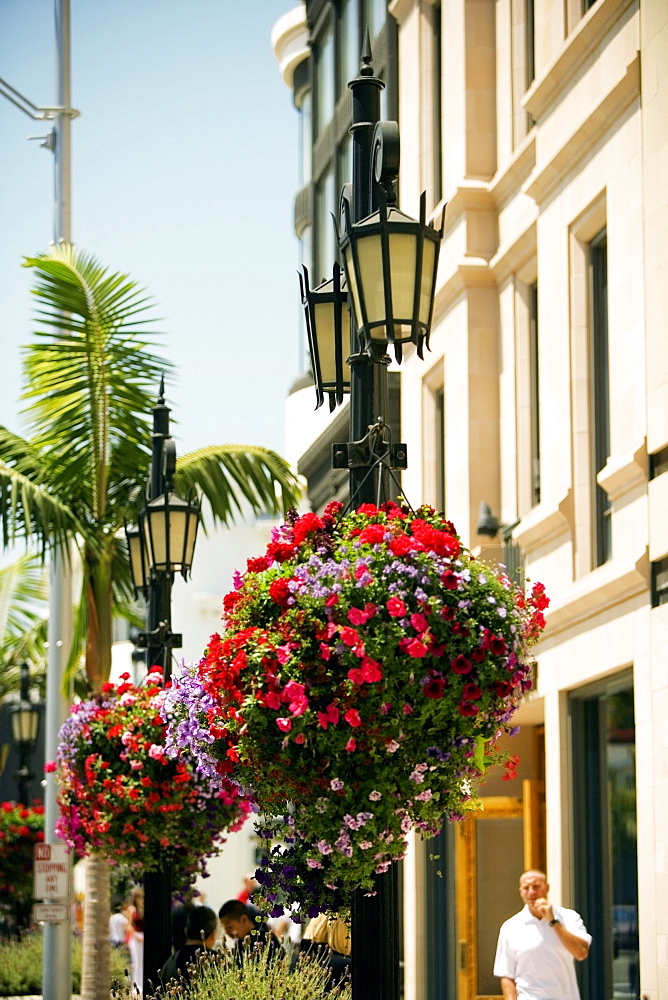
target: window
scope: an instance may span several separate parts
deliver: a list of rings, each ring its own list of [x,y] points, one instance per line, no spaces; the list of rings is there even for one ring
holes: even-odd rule
[[[425,1000],[437,1000],[441,998],[457,996],[457,950],[455,880],[454,824],[445,823],[441,833],[426,841],[424,853],[425,919],[424,924]]]
[[[590,334],[591,338],[590,370],[592,409],[591,417],[592,429],[592,452],[594,484],[594,565],[599,566],[611,558],[611,504],[608,495],[595,481],[597,475],[605,466],[610,454],[610,414],[607,280],[607,239],[605,228],[589,245]]]
[[[651,571],[652,575],[651,586],[651,591],[652,607],[656,607],[668,603],[668,557],[656,561],[651,563]]]
[[[532,83],[535,77],[535,23],[534,0],[525,0],[526,4],[526,57],[527,79],[527,88]]]
[[[333,27],[330,23],[318,41],[318,45],[315,49],[315,66],[316,134],[320,134],[333,116],[335,104],[335,58],[334,35]]]
[[[443,197],[443,183],[442,179],[443,167],[442,114],[442,16],[441,3],[437,3],[432,9],[431,13],[432,25],[432,93],[431,97],[432,117],[432,158],[433,188],[432,199],[435,206]]]
[[[573,779],[574,796],[573,812],[577,825],[573,830],[575,873],[575,904],[595,942],[588,960],[578,968],[583,1000],[598,1000],[602,997],[629,1000],[639,999],[637,842],[634,696],[631,676],[626,673],[611,681],[579,691],[571,697]]]
[[[532,506],[538,505],[541,498],[541,463],[540,440],[540,397],[539,364],[538,319],[538,290],[536,282],[529,289],[529,380],[531,435],[531,490]]]
[[[332,214],[336,214],[335,172],[331,168],[325,175],[317,186],[315,193],[315,234],[316,238],[314,286],[330,277],[336,254],[335,228],[332,219]]]

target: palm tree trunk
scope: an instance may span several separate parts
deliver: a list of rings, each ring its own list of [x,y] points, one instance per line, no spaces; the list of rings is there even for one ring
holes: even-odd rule
[[[108,679],[111,669],[111,655],[113,632],[112,551],[106,551],[101,555],[93,555],[88,548],[84,557],[84,569],[87,577],[85,591],[88,621],[86,652],[86,672],[89,684],[93,692],[97,692]]]
[[[110,905],[110,868],[109,861],[99,854],[93,853],[86,859],[83,937],[81,996],[82,1000],[109,1000],[110,988],[110,950],[109,927]]]

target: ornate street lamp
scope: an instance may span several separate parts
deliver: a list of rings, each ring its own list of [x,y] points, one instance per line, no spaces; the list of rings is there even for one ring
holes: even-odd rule
[[[396,361],[401,361],[403,343],[414,343],[420,358],[429,340],[442,229],[426,224],[426,199],[421,196],[419,220],[412,219],[397,208],[395,190],[399,167],[399,132],[396,123],[380,121],[380,92],[385,86],[373,73],[369,37],[367,31],[359,76],[348,84],[352,92],[352,185],[344,185],[341,197],[339,248],[345,272],[348,304],[350,311],[350,418],[349,441],[332,447],[335,468],[349,468],[351,507],[390,499],[389,483],[391,471],[406,468],[406,446],[391,443],[387,421],[388,396],[387,389],[388,346],[393,344]],[[375,896],[356,891],[352,898],[352,987],[354,1000],[399,1000],[398,912],[399,908],[397,873],[395,865],[375,879]],[[337,263],[332,280],[310,291],[306,271],[301,286],[318,406],[328,391],[331,409],[342,401],[345,378],[342,367],[343,283],[339,281]]]
[[[428,347],[441,232],[425,222],[426,198],[423,192],[420,201],[420,220],[412,219],[390,203],[382,189],[379,193],[379,210],[358,223],[351,221],[351,205],[346,198],[343,203],[345,227],[339,241],[351,296],[355,330],[362,347],[373,356],[380,349],[383,354],[388,344],[393,345],[397,362],[402,361],[402,344],[412,341],[422,359],[424,344]],[[375,132],[376,138],[386,126],[393,123],[378,123]]]
[[[146,664],[149,669],[156,664],[162,665],[166,681],[171,676],[172,649],[181,647],[182,636],[171,632],[171,590],[174,577],[178,572],[187,580],[191,569],[200,513],[199,505],[192,499],[183,499],[173,491],[173,479],[176,469],[176,449],[169,432],[169,409],[165,404],[163,379],[158,401],[153,411],[152,459],[146,494],[146,504],[139,513],[137,527],[125,528],[132,578],[137,593],[147,598],[147,616],[146,631],[138,635],[137,647],[146,649]],[[144,877],[145,908],[149,918],[146,923],[144,942],[144,992],[148,992],[149,982],[158,983],[158,973],[171,951],[172,867],[168,864],[161,871],[146,873]]]
[[[329,397],[330,411],[342,403],[344,394],[350,392],[350,377],[344,359],[343,336],[348,337],[350,327],[348,297],[345,281],[338,263],[334,263],[333,278],[312,289],[310,288],[308,270],[304,266],[303,275],[299,276],[302,301],[304,307],[307,333],[317,397],[316,409],[323,403],[325,394]]]
[[[140,534],[145,541],[146,560],[152,573],[164,573],[172,577],[178,572],[187,580],[192,564],[200,511],[199,504],[185,500],[172,491],[167,489],[164,494],[147,504],[140,517]]]
[[[19,701],[10,706],[10,715],[12,736],[19,755],[19,767],[14,776],[17,781],[19,794],[18,801],[25,806],[30,805],[29,789],[33,776],[29,768],[29,762],[37,744],[40,720],[40,706],[30,699],[29,668],[24,662],[21,666],[21,673]]]

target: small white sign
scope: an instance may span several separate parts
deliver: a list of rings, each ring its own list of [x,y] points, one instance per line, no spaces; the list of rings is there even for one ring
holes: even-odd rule
[[[48,923],[57,923],[66,921],[69,916],[69,908],[68,904],[52,903],[37,903],[33,905],[33,919],[35,923],[41,922]]]
[[[70,869],[65,844],[47,844],[43,843],[34,845],[34,898],[44,900],[65,900],[70,898]]]

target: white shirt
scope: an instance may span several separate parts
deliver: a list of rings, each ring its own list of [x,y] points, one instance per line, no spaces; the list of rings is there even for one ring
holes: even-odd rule
[[[558,938],[558,932],[545,919],[539,920],[530,913],[527,906],[504,923],[500,930],[494,967],[494,975],[515,980],[518,1000],[581,1000],[575,975],[574,959]],[[589,944],[591,939],[579,914],[571,909],[553,907],[554,916],[559,918],[565,928]]]

